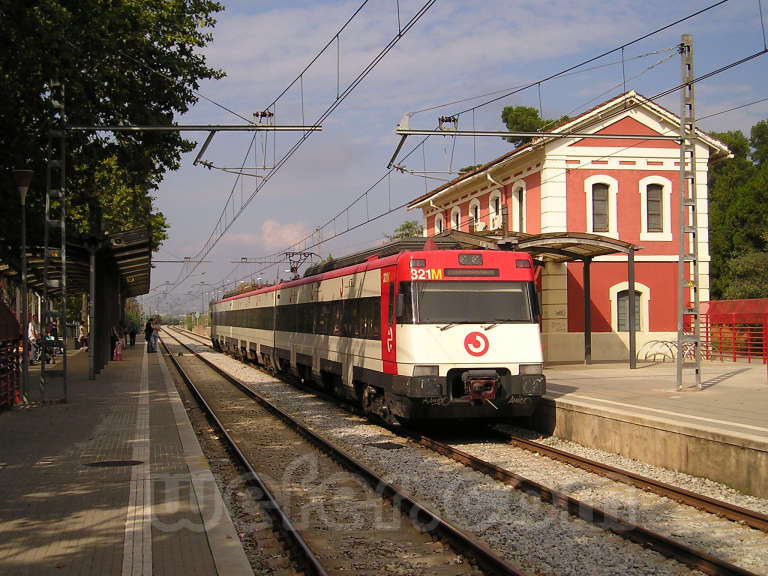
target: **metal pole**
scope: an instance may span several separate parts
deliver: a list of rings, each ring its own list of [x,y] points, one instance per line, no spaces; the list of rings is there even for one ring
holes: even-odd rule
[[[27,336],[28,334],[28,297],[27,274],[26,241],[26,196],[28,189],[28,182],[27,185],[19,185],[21,208],[22,215],[21,216],[21,256],[22,306],[21,322],[22,330],[22,388],[21,393],[22,401],[26,401],[28,394],[28,365],[29,345]]]
[[[635,284],[634,253],[634,247],[630,247],[628,254],[628,318],[629,340],[629,361],[630,369],[636,369],[636,338],[635,307],[636,303]]]
[[[592,364],[592,358],[591,354],[592,350],[591,331],[591,277],[590,273],[591,258],[587,256],[584,260],[583,276],[584,292],[584,306],[585,310],[584,317],[584,360],[586,365]]]
[[[95,344],[94,340],[95,332],[95,291],[96,287],[95,268],[95,262],[96,246],[89,246],[89,317],[88,352],[89,380],[95,380]]]

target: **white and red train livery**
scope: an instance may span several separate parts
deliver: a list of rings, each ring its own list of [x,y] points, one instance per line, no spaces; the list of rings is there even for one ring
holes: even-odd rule
[[[390,418],[413,420],[448,418],[499,418],[531,414],[545,389],[537,305],[531,257],[523,252],[458,250],[418,250],[382,257],[372,256],[361,262],[213,302],[211,336],[215,346],[279,370],[290,371],[305,379],[319,381],[337,393],[359,400],[368,411]]]

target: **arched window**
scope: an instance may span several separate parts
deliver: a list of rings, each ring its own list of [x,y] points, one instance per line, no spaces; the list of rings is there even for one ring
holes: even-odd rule
[[[671,222],[671,194],[672,186],[671,181],[660,176],[654,175],[639,180],[639,192],[641,196],[641,226],[640,241],[672,241]]]
[[[660,184],[648,184],[647,189],[646,214],[647,214],[647,232],[663,232],[664,227],[662,206],[663,202],[662,196],[663,188]]]
[[[592,232],[609,232],[609,188],[607,184],[601,183],[594,183],[592,187]]]
[[[599,234],[618,239],[617,218],[617,203],[618,183],[616,179],[606,175],[595,175],[587,178],[584,183],[586,198],[586,232]]]
[[[501,191],[496,190],[489,195],[489,228],[492,230],[501,228],[502,222]]]
[[[526,186],[525,181],[521,180],[514,183],[512,187],[511,201],[512,205],[511,224],[511,230],[519,232],[526,232],[525,211],[525,198]]]
[[[475,198],[470,201],[469,208],[469,212],[470,232],[479,231],[483,230],[484,227],[480,215],[480,202]]]
[[[439,234],[443,231],[444,227],[444,222],[442,213],[438,213],[435,217],[434,224],[434,233],[435,235]]]
[[[455,206],[451,212],[451,229],[460,230],[461,222],[461,211],[459,207]]]
[[[624,281],[616,284],[609,288],[609,295],[611,303],[611,325],[613,331],[620,332],[628,332],[629,326],[628,306],[629,298],[628,282]],[[635,307],[634,311],[635,321],[635,328],[637,332],[645,332],[650,331],[650,299],[651,295],[649,287],[639,282],[635,282]]]
[[[617,331],[622,332],[629,331],[629,290],[623,290],[617,293]],[[635,330],[640,331],[641,322],[640,317],[640,310],[641,292],[635,290],[634,309],[634,314]]]

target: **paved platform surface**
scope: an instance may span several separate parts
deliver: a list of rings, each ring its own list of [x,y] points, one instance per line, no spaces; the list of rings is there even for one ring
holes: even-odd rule
[[[39,405],[33,401],[38,397],[39,366],[30,370],[31,406],[0,413],[0,574],[29,575],[45,574],[122,575],[177,574],[200,575],[253,574],[176,390],[160,354],[147,354],[140,340],[135,348],[126,350],[124,360],[110,363],[94,381],[87,380],[87,355],[84,351],[70,352],[68,359],[70,379],[68,403]],[[47,398],[60,397],[60,390],[50,388]]]
[[[702,389],[695,388],[691,371],[686,371],[685,386],[678,392],[676,385],[676,368],[674,363],[639,364],[637,369],[632,370],[625,364],[560,365],[546,366],[547,397],[575,404],[598,406],[606,410],[627,411],[650,420],[664,420],[701,429],[715,430],[768,442],[768,378],[765,364],[758,363],[702,361]]]

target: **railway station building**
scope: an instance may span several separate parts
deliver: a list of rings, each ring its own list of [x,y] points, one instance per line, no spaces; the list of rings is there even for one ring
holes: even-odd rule
[[[677,141],[645,139],[641,136],[679,134],[680,117],[631,90],[549,130],[558,133],[600,134],[603,138],[547,137],[547,133],[413,200],[407,208],[422,211],[424,235],[469,234],[487,239],[508,237],[529,238],[534,235],[603,239],[634,248],[636,352],[640,358],[657,343],[676,340],[679,235],[680,150]],[[542,313],[541,328],[546,362],[584,361],[585,336],[584,262],[547,259],[537,271]],[[598,361],[626,360],[629,347],[627,252],[592,257],[589,288],[592,360]],[[707,177],[709,164],[728,157],[731,153],[723,143],[699,131],[696,149],[696,171],[698,216],[699,294],[701,302],[709,301],[709,263]],[[638,135],[637,139],[605,138],[611,135]]]

